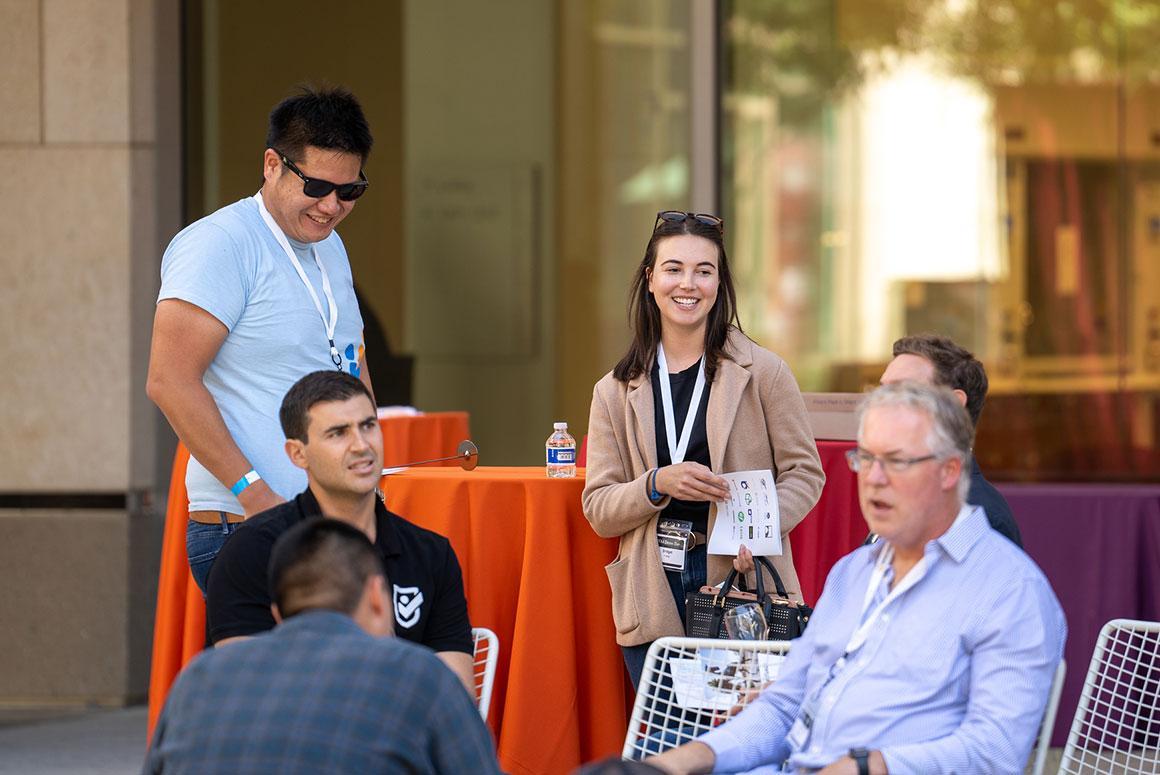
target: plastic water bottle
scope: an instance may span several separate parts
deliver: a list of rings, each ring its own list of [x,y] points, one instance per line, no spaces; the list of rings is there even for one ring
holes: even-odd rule
[[[546,446],[547,477],[552,478],[566,478],[575,477],[576,471],[576,445],[575,440],[567,431],[567,422],[554,422],[554,433],[547,439]]]

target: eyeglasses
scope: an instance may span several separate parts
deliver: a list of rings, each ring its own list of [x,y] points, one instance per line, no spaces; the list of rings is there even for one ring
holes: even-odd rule
[[[369,182],[361,170],[359,172],[359,181],[340,184],[321,179],[308,177],[285,155],[276,149],[272,149],[279,155],[280,159],[284,165],[303,180],[303,192],[307,197],[319,199],[327,196],[333,191],[337,191],[338,200],[346,201],[353,201],[359,198],[367,189]]]
[[[683,211],[674,210],[658,211],[654,229],[654,233],[662,222],[679,223],[691,218],[704,225],[714,228],[723,233],[723,220],[719,217],[715,215],[703,213],[691,213]]]
[[[870,472],[875,462],[879,462],[885,471],[893,473],[904,473],[913,465],[927,461],[937,459],[938,455],[930,454],[919,457],[908,458],[888,457],[877,456],[859,448],[848,450],[845,454],[849,467],[854,472]]]

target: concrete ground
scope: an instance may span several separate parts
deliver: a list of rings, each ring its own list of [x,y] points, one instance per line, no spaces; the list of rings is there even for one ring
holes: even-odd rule
[[[141,771],[146,744],[147,710],[143,705],[121,709],[92,709],[80,711],[0,711],[0,775],[122,775]]]

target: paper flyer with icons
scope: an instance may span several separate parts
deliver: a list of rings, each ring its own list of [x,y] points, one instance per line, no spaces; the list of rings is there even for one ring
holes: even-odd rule
[[[706,649],[698,652],[695,657],[671,657],[668,661],[676,702],[682,708],[694,710],[727,711],[740,700],[744,692],[762,687],[777,678],[784,658],[782,654],[766,653],[752,654],[745,659],[736,651],[724,649]]]
[[[770,470],[754,470],[721,474],[727,480],[730,493],[728,500],[718,502],[716,518],[707,548],[709,554],[736,555],[743,544],[755,555],[764,556],[782,555],[779,508],[773,474]]]

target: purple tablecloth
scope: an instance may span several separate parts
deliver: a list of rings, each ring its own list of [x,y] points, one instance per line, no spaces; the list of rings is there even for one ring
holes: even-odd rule
[[[997,486],[1010,503],[1028,553],[1047,575],[1064,610],[1069,631],[1065,652],[1068,668],[1052,744],[1064,745],[1099,632],[1106,622],[1117,617],[1160,621],[1160,486],[1144,485],[1063,484],[1002,484]]]

